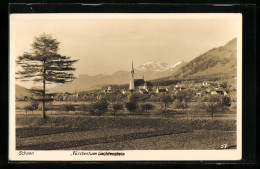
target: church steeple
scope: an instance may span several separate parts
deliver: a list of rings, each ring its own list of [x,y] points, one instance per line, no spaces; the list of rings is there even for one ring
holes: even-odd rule
[[[134,74],[134,70],[133,61],[132,59],[132,67],[131,74]]]
[[[135,87],[134,84],[134,72],[133,59],[132,61],[132,68],[130,76],[130,81],[129,90],[133,91]]]

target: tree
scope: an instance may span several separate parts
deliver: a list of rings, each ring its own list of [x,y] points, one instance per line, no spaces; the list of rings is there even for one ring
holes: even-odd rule
[[[173,100],[169,94],[164,94],[160,97],[160,101],[164,103],[164,110],[166,110],[166,109]]]
[[[30,80],[36,82],[41,82],[44,88],[35,90],[33,91],[42,97],[37,100],[42,102],[42,117],[44,118],[46,117],[45,110],[45,102],[50,100],[46,94],[46,84],[57,83],[62,83],[70,82],[75,79],[74,74],[69,72],[76,70],[71,66],[78,60],[71,60],[70,57],[59,55],[58,53],[60,41],[59,43],[56,39],[53,39],[51,35],[44,33],[38,37],[35,37],[35,41],[33,42],[31,52],[25,52],[21,57],[20,55],[16,61],[16,63],[23,69],[15,73],[18,75],[16,79],[22,79],[22,81],[28,81]]]
[[[28,105],[24,107],[25,111],[26,111],[26,115],[27,115],[27,111],[32,111],[33,113],[34,107],[32,105]]]
[[[174,100],[178,99],[181,103],[184,99],[185,101],[186,95],[186,93],[182,91],[177,91],[179,92],[173,95]]]
[[[130,96],[130,100],[131,102],[135,102],[137,105],[140,100],[142,96],[143,95],[139,93],[135,93]]]
[[[227,108],[228,107],[231,105],[231,100],[229,96],[221,96],[219,99],[219,105],[221,108],[221,113],[225,113],[224,112]]]
[[[33,101],[32,103],[31,101],[31,106],[32,106],[34,110],[37,110],[39,106],[39,102],[35,101]]]
[[[227,82],[222,82],[220,85],[221,87],[225,89],[225,87],[226,89],[228,85]]]
[[[103,98],[104,99],[99,100],[95,103],[91,105],[90,112],[92,114],[100,116],[106,112],[108,108],[108,104],[107,100]]]
[[[116,117],[116,113],[119,111],[124,109],[122,104],[118,103],[117,103],[113,105],[114,117]]]
[[[209,111],[213,120],[214,114],[216,112],[218,105],[219,107],[218,100],[219,102],[219,97],[217,96],[211,95],[213,96],[208,97],[208,101],[205,105],[206,111],[207,109],[208,113]]]
[[[141,106],[142,110],[147,112],[148,114],[149,110],[155,109],[154,108],[156,107],[152,104],[142,104]]]
[[[204,103],[200,100],[197,100],[197,101],[193,107],[194,110],[197,111],[202,111],[205,107]]]
[[[138,107],[137,103],[133,101],[130,101],[126,103],[125,106],[127,109],[127,111],[128,109],[131,115],[131,112],[136,110]]]
[[[178,99],[176,99],[173,104],[175,105],[173,106],[177,109],[184,109],[188,107],[188,105],[186,101],[182,101],[182,102]]]
[[[33,114],[33,111],[38,109],[39,103],[34,101],[33,100],[30,104],[30,105],[25,106],[24,108],[26,112],[26,116],[27,115],[27,111],[32,111]]]

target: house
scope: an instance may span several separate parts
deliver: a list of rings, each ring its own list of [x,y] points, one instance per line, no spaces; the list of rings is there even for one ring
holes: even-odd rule
[[[213,90],[212,92],[211,90],[211,95],[216,95],[217,94],[226,96],[227,94],[227,92],[226,91],[218,90]]]
[[[202,84],[202,86],[206,88],[210,86],[210,84],[208,84],[205,80]]]
[[[56,95],[56,93],[49,93],[45,95],[47,96],[47,97],[51,99],[54,99]],[[75,96],[77,99],[79,95],[77,94],[79,93],[74,93],[73,96]]]
[[[210,94],[211,93],[211,89],[206,89],[205,92],[206,94]]]
[[[156,93],[168,93],[168,88],[159,88],[159,86],[157,86],[156,91]]]
[[[139,89],[139,92],[142,94],[149,94],[148,89]]]
[[[183,87],[174,87],[174,90],[185,90],[187,88]]]
[[[108,93],[112,93],[112,87],[110,86],[109,86],[105,87],[105,89],[103,91],[103,93],[108,94]],[[103,86],[103,88],[104,88],[104,87]]]
[[[180,83],[178,83],[174,86],[174,90],[179,90],[180,86],[181,87]]]
[[[145,82],[142,88],[143,89],[147,90],[148,89],[147,82]]]
[[[122,94],[127,94],[127,91],[124,89],[121,90]]]
[[[218,94],[215,90],[213,91],[211,91],[211,95],[215,95]]]
[[[109,91],[111,91],[111,86],[108,86],[107,91],[111,92]]]
[[[197,88],[201,87],[200,83],[197,83],[193,84],[193,87]]]
[[[216,90],[217,93],[221,95],[224,95],[224,92],[220,90]]]
[[[182,90],[186,89],[184,86],[179,83],[178,83],[174,86],[174,90]]]

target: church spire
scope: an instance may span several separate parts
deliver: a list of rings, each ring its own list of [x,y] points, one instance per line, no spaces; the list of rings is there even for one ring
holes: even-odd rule
[[[133,61],[132,59],[132,68],[131,73],[134,74],[134,70]]]
[[[135,87],[134,86],[134,73],[133,60],[132,61],[132,68],[130,76],[130,81],[129,90],[133,91]]]

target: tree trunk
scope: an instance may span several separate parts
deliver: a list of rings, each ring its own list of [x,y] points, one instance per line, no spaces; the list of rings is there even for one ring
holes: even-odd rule
[[[46,117],[45,108],[45,84],[46,86],[45,81],[45,76],[46,72],[45,67],[45,60],[43,66],[44,66],[43,77],[43,95],[42,110],[42,118],[45,118]]]
[[[45,118],[46,117],[45,108],[45,101],[43,101],[42,104],[43,104],[42,109],[42,118]]]

